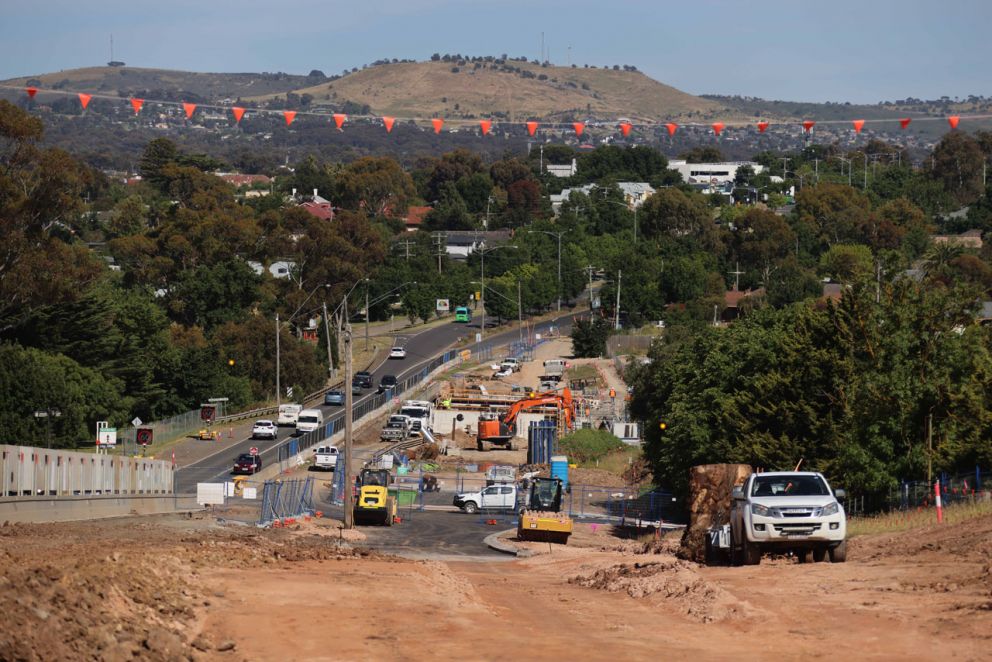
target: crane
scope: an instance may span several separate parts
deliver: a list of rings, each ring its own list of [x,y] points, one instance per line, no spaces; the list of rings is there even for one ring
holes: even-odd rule
[[[512,440],[516,433],[516,420],[520,413],[531,409],[550,406],[555,406],[563,420],[566,428],[572,428],[574,419],[574,405],[570,389],[566,388],[561,392],[551,391],[533,395],[523,398],[512,404],[506,413],[498,416],[490,414],[480,417],[477,436],[477,449],[483,451],[485,441],[495,445],[505,445],[509,450],[513,450]]]

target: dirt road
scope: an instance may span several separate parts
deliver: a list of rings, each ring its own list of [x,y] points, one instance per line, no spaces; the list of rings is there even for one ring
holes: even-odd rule
[[[754,568],[707,568],[675,559],[667,550],[647,554],[644,543],[616,540],[606,528],[581,528],[568,548],[535,545],[543,554],[524,560],[488,562],[410,561],[338,548],[334,529],[306,524],[297,532],[218,528],[207,519],[146,518],[99,523],[0,527],[0,659],[104,658],[189,659],[478,660],[639,659],[929,659],[980,660],[992,657],[992,516],[965,523],[896,535],[864,537],[852,540],[849,563],[799,565],[788,559],[771,559]]]

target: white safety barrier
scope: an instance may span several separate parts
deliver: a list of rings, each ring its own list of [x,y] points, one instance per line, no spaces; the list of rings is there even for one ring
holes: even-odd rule
[[[173,493],[174,469],[171,461],[117,456],[21,446],[0,445],[0,498],[36,496],[137,495],[161,495]]]

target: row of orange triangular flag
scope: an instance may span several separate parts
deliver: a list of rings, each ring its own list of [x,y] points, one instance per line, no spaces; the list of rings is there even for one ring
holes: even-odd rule
[[[192,117],[198,105],[183,101],[182,106],[188,120]],[[136,115],[140,112],[145,102],[142,98],[131,98],[130,102]],[[282,113],[288,127],[296,119],[297,111],[284,110]],[[347,118],[346,114],[334,113],[332,117],[338,129],[342,128]],[[492,127],[492,120],[480,120],[479,124],[483,135],[489,134]],[[431,122],[435,133],[439,134],[444,124],[444,118],[432,118]],[[82,108],[86,109],[93,95],[77,92]],[[240,123],[245,111],[244,107],[231,107],[236,123]],[[865,119],[857,119],[851,121],[855,132],[860,134],[865,124]],[[383,116],[382,119],[387,132],[391,132],[395,121],[394,117]],[[628,136],[633,126],[630,122],[623,121],[619,125],[624,137]],[[534,136],[540,122],[529,121],[525,123],[530,136]],[[572,126],[577,136],[581,136],[585,128],[585,122],[573,122]],[[961,116],[948,116],[947,120],[951,129],[957,129]],[[723,122],[715,122],[710,126],[718,137],[726,126]],[[669,136],[673,136],[680,125],[671,122],[664,124]],[[802,122],[804,131],[809,133],[817,122],[807,120]],[[758,121],[756,125],[760,133],[764,133],[769,126],[768,121]],[[33,100],[39,90],[35,87],[26,87],[26,93]],[[912,118],[902,118],[898,120],[901,128],[906,129],[911,122]]]

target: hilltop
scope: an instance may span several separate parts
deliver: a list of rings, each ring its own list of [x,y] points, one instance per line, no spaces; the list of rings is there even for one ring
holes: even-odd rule
[[[516,60],[478,58],[469,60],[385,63],[371,66],[332,80],[294,90],[297,95],[310,95],[313,104],[342,107],[346,104],[368,108],[372,113],[400,116],[436,116],[450,118],[495,117],[520,121],[533,118],[562,120],[587,118],[610,119],[708,118],[723,110],[723,104],[691,95],[659,82],[632,68],[563,67]],[[272,101],[278,94],[257,96],[259,102]]]
[[[6,80],[4,84],[13,86],[30,85],[46,88],[126,96],[153,91],[166,100],[182,100],[194,102],[220,101],[226,99],[283,93],[324,80],[323,76],[304,76],[281,73],[203,73],[131,67],[105,67],[73,69]]]

